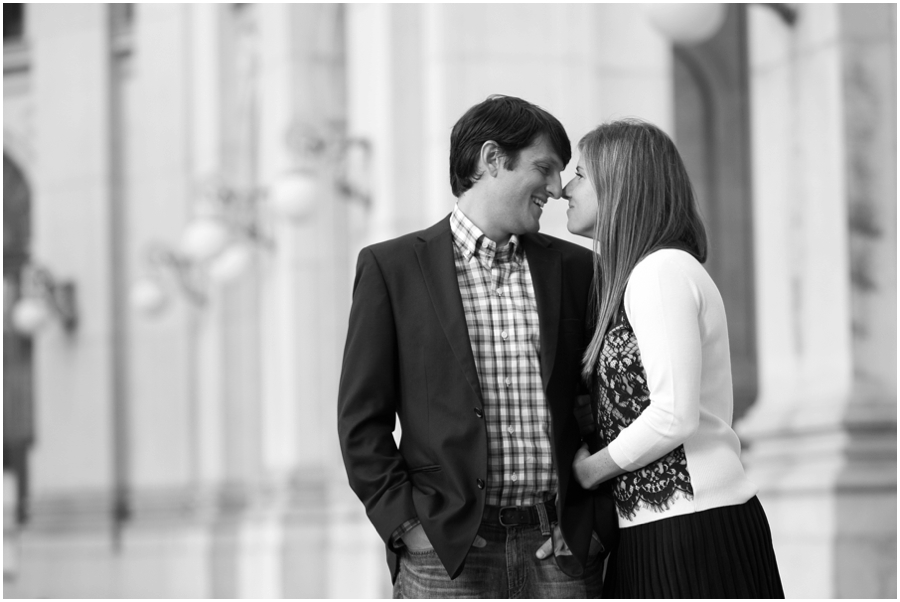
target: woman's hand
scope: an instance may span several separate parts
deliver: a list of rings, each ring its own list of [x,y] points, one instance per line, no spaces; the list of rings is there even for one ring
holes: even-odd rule
[[[583,488],[589,490],[594,489],[599,486],[599,482],[593,482],[590,464],[591,454],[588,448],[587,444],[583,444],[576,453],[573,462],[573,471],[576,479]]]
[[[576,453],[573,462],[573,472],[576,479],[583,488],[589,490],[595,489],[603,482],[614,477],[627,472],[616,464],[609,454],[608,448],[604,448],[592,455],[584,443]]]

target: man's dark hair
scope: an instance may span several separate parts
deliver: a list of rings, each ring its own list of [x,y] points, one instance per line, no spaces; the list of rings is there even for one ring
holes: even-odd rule
[[[450,164],[450,181],[453,194],[458,197],[470,188],[483,174],[476,171],[480,152],[484,143],[489,140],[495,141],[505,156],[504,167],[508,170],[515,169],[521,150],[529,146],[541,135],[545,135],[550,145],[565,166],[571,158],[571,145],[565,130],[560,122],[545,110],[520,98],[501,95],[491,95],[484,101],[470,108],[454,125],[451,135]]]

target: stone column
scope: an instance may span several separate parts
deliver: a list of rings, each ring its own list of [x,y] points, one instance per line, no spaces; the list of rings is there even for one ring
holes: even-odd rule
[[[32,222],[34,260],[49,268],[56,277],[76,282],[80,316],[78,330],[67,335],[56,321],[36,337],[34,351],[34,396],[36,438],[31,459],[31,521],[22,535],[18,596],[37,597],[93,595],[97,588],[79,578],[79,568],[101,571],[108,559],[114,481],[112,416],[115,390],[115,334],[120,325],[114,320],[113,275],[113,226],[110,105],[111,101],[110,49],[107,6],[95,5],[36,5],[28,7],[34,111],[34,156]],[[60,592],[52,581],[70,583],[67,593]],[[69,563],[66,548],[77,561]]]
[[[260,66],[260,180],[269,187],[290,170],[307,169],[317,180],[315,198],[305,214],[293,220],[274,213],[268,215],[276,247],[264,265],[262,285],[263,387],[263,473],[285,495],[278,519],[281,534],[279,590],[284,597],[368,597],[375,590],[361,566],[371,557],[358,512],[348,513],[346,478],[340,457],[336,426],[337,391],[349,308],[352,267],[349,250],[352,229],[349,216],[354,201],[338,191],[339,168],[348,142],[343,5],[258,5],[261,45]],[[299,134],[321,139],[321,153],[305,154],[296,146]]]
[[[174,272],[160,268],[156,273],[168,288],[169,301],[160,315],[146,316],[130,307],[129,408],[127,439],[131,453],[128,470],[131,510],[116,576],[119,596],[206,597],[213,595],[208,560],[210,540],[205,520],[210,489],[219,481],[221,469],[209,464],[209,441],[221,428],[209,415],[200,358],[201,338],[198,327],[205,314],[178,289]],[[194,170],[207,168],[196,146],[207,147],[216,142],[207,120],[216,113],[213,102],[197,107],[197,87],[213,92],[209,78],[212,71],[195,45],[212,29],[192,9],[180,5],[144,4],[136,5],[130,67],[122,83],[124,159],[126,165],[124,202],[128,209],[126,253],[131,284],[153,271],[147,252],[159,244],[177,252],[182,233],[192,214],[196,177]]]
[[[896,597],[896,8],[891,5],[801,5],[795,27],[789,28],[771,12],[756,8],[750,15],[754,217],[760,398],[738,429],[748,448],[744,458],[768,514],[787,597]]]

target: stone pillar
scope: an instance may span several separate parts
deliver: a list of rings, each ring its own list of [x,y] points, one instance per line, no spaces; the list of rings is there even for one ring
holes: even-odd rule
[[[353,135],[372,141],[372,203],[367,215],[359,216],[359,238],[350,249],[354,267],[358,251],[367,244],[387,239],[430,223],[434,211],[428,211],[435,201],[429,197],[425,174],[433,157],[428,142],[432,136],[426,120],[434,111],[429,94],[436,76],[429,73],[428,39],[437,34],[429,29],[421,5],[403,5],[360,4],[347,6],[347,36],[348,126]],[[446,191],[442,209],[446,215],[452,208]]]
[[[365,530],[363,508],[349,505],[352,497],[341,461],[336,428],[337,393],[355,257],[350,258],[351,212],[366,210],[339,191],[338,176],[348,141],[345,54],[345,6],[307,4],[303,5],[258,5],[260,36],[264,41],[260,57],[260,182],[269,187],[288,171],[307,168],[317,177],[316,198],[306,214],[293,220],[273,213],[269,217],[276,248],[262,269],[263,308],[261,313],[263,388],[263,473],[285,493],[277,525],[281,534],[279,590],[284,597],[366,597],[378,591],[361,567],[372,559],[371,535]],[[322,154],[303,154],[295,145],[297,133],[322,138]],[[347,542],[344,533],[350,533],[354,539]]]
[[[121,82],[124,117],[120,137],[124,139],[125,189],[123,201],[128,211],[126,246],[130,283],[155,272],[168,288],[169,300],[163,312],[150,318],[129,307],[130,340],[127,439],[130,452],[127,476],[132,511],[126,524],[123,550],[118,553],[117,595],[156,597],[207,597],[213,594],[208,560],[210,540],[204,520],[204,487],[207,491],[219,480],[219,471],[209,463],[208,439],[221,428],[208,414],[199,361],[199,324],[204,314],[178,289],[173,271],[153,268],[147,252],[159,244],[176,251],[186,224],[191,219],[196,169],[206,167],[195,147],[215,144],[216,137],[209,127],[209,118],[216,113],[213,102],[198,108],[196,89],[215,90],[208,80],[212,71],[194,42],[212,29],[183,5],[141,4],[136,6],[130,65]]]
[[[76,282],[80,319],[77,331],[67,335],[56,321],[34,340],[34,397],[36,438],[31,459],[31,520],[21,538],[21,570],[17,594],[26,597],[96,595],[97,585],[79,578],[79,569],[100,570],[108,560],[112,511],[113,457],[112,420],[115,386],[115,323],[112,281],[114,247],[110,142],[111,72],[107,9],[106,5],[36,5],[28,7],[34,111],[34,155],[32,223],[34,260],[50,269],[56,277]],[[66,595],[54,588],[54,580],[71,584]],[[59,551],[70,548],[77,561],[71,562]]]
[[[896,8],[891,5],[801,5],[795,27],[787,27],[774,13],[757,7],[750,12],[750,42],[755,250],[760,397],[738,431],[749,448],[744,455],[749,475],[760,487],[760,497],[768,513],[787,597],[896,597]]]
[[[262,417],[265,436],[262,450],[265,474],[283,498],[277,520],[282,535],[277,557],[281,570],[275,586],[283,597],[325,597],[323,548],[325,543],[321,492],[321,482],[307,482],[311,490],[297,502],[293,491],[296,473],[319,474],[317,459],[322,450],[301,457],[301,450],[308,452],[316,443],[318,409],[305,395],[316,360],[306,320],[315,320],[314,263],[297,261],[304,247],[313,247],[311,226],[267,216],[276,250],[264,259],[261,286],[263,306],[259,316],[263,343],[260,349],[262,364]],[[287,143],[295,112],[295,95],[306,86],[313,87],[312,82],[301,78],[297,68],[298,61],[309,60],[309,56],[301,56],[296,45],[307,31],[294,31],[297,7],[287,5],[257,5],[259,34],[265,42],[260,48],[259,97],[259,149],[260,183],[268,186],[295,167]],[[313,215],[322,213],[317,202]],[[288,517],[297,518],[301,517],[294,525]],[[298,513],[296,505],[304,506]]]

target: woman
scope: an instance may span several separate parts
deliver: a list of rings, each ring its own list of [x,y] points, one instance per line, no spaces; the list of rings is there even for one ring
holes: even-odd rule
[[[593,300],[596,328],[583,360],[583,377],[591,383],[594,414],[604,447],[592,455],[584,446],[575,457],[574,474],[583,487],[591,489],[612,478],[620,529],[620,543],[608,565],[605,597],[784,597],[766,516],[756,496],[757,487],[746,478],[740,459],[740,443],[732,428],[733,396],[726,317],[719,290],[701,265],[707,257],[707,239],[686,170],[672,140],[656,126],[634,119],[604,124],[587,134],[579,144],[581,156],[574,179],[565,186],[569,231],[595,239]]]

